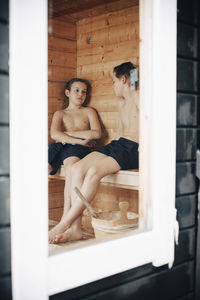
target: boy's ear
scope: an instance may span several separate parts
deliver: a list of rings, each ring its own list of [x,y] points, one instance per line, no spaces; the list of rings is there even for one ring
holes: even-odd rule
[[[122,74],[121,79],[124,85],[125,84],[127,83],[127,78],[124,74],[123,76]]]
[[[69,97],[69,90],[67,89],[65,89],[65,96],[68,97]]]

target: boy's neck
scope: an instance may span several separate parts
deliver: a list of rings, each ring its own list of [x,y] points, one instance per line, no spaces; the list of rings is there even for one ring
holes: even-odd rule
[[[65,109],[68,110],[78,110],[82,108],[82,105],[77,105],[69,104],[67,108]]]
[[[123,95],[125,100],[127,101],[131,101],[138,96],[138,90],[131,90],[129,86],[126,86],[124,90],[124,91]]]

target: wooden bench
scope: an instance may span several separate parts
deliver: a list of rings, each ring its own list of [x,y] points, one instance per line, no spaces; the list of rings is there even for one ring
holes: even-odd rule
[[[137,170],[121,170],[117,172],[117,173],[109,175],[106,176],[101,179],[101,183],[105,184],[109,184],[113,186],[115,186],[121,188],[133,190],[138,190],[139,188],[139,171]],[[65,175],[64,166],[62,166],[55,175],[48,175],[49,179],[65,180]]]

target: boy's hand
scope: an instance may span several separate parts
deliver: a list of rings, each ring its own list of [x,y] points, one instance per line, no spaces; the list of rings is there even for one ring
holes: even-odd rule
[[[89,148],[89,144],[90,140],[88,139],[83,139],[85,140],[80,140],[80,144],[83,145],[88,146]]]
[[[96,141],[95,140],[91,140],[88,142],[88,146],[91,148],[95,147],[96,145]]]
[[[70,132],[64,131],[65,134],[72,137],[74,136],[72,134],[74,133]]]

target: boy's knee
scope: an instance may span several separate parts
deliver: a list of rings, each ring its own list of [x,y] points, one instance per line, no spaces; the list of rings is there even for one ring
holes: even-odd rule
[[[82,168],[79,162],[75,163],[71,166],[71,175],[74,176],[79,177],[77,176],[82,176],[83,170],[82,172]]]
[[[71,166],[66,166],[65,169],[65,177],[69,177],[71,174]]]
[[[95,182],[99,180],[100,180],[99,172],[97,167],[95,166],[91,166],[93,167],[90,167],[86,175],[87,180],[90,182]]]

